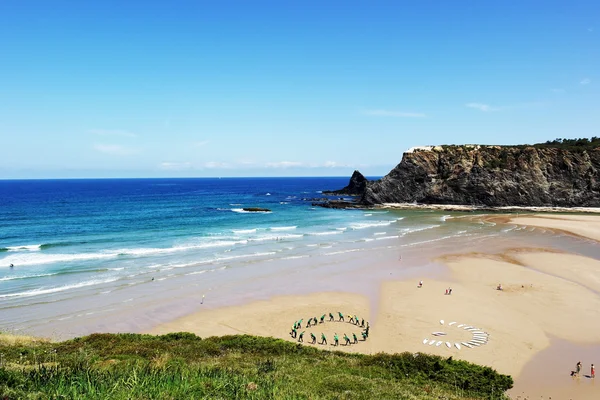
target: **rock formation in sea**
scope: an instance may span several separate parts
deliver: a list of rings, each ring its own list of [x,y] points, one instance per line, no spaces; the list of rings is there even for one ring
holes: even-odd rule
[[[359,196],[363,194],[365,190],[368,180],[357,170],[355,170],[351,177],[348,185],[342,189],[330,191],[323,191],[323,194],[346,195],[353,196]]]
[[[414,148],[403,154],[402,161],[384,177],[376,181],[367,181],[357,203],[364,206],[389,203],[456,204],[497,207],[510,206],[600,207],[600,147],[565,148],[540,145],[528,146],[453,146]]]

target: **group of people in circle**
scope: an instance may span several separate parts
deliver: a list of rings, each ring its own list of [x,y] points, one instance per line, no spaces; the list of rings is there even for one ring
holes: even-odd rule
[[[360,319],[355,315],[348,315],[348,323],[364,328],[361,330],[362,340],[366,341],[369,335],[370,326],[368,321],[365,322],[364,318]],[[304,343],[304,335],[305,331],[298,332],[302,327],[303,318],[295,322],[290,331],[290,335],[293,339],[297,339],[299,343]],[[317,316],[309,319],[306,324],[306,328],[325,323],[326,314],[323,314],[318,321]],[[352,333],[352,341],[350,338],[345,332],[343,336],[345,341],[345,345],[358,344],[359,341],[356,333]],[[327,345],[327,339],[325,334],[321,331],[321,340],[318,344]],[[335,346],[339,346],[339,338],[337,333],[335,332],[332,345]],[[317,344],[317,337],[312,331],[310,334],[311,339],[310,344]],[[344,314],[338,311],[338,318],[337,322],[345,322]],[[328,322],[336,322],[335,318],[333,313],[329,312],[329,318]]]

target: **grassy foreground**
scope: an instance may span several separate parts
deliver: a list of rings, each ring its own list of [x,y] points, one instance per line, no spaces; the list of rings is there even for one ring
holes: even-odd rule
[[[0,399],[270,399],[505,399],[504,392],[513,386],[513,378],[498,373],[490,368],[436,356],[409,353],[365,355],[325,351],[276,339],[250,336],[227,336],[202,339],[190,333],[174,333],[161,336],[133,334],[96,334],[59,343],[0,334]]]

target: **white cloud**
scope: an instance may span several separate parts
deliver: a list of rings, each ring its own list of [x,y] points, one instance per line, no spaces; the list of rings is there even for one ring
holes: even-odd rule
[[[201,141],[195,142],[193,144],[194,147],[201,147],[207,145],[209,142],[209,140],[205,140]]]
[[[304,166],[304,164],[300,162],[288,161],[281,161],[279,162],[269,162],[265,164],[266,169],[267,168],[284,168],[282,169],[293,167],[300,167]]]
[[[107,154],[114,155],[123,156],[135,154],[140,151],[137,149],[129,148],[121,145],[111,144],[103,144],[97,143],[92,146],[96,151]]]
[[[472,102],[474,103],[470,103],[466,104],[466,107],[475,109],[479,110],[483,112],[498,111],[500,110],[500,107],[496,107],[486,104]]]
[[[378,116],[396,117],[407,118],[422,118],[426,117],[426,114],[422,113],[408,112],[396,111],[381,109],[377,109],[373,110],[367,110],[363,111],[363,115]]]
[[[129,138],[137,137],[138,135],[134,133],[128,131],[122,130],[116,130],[96,129],[91,129],[93,130],[89,130],[89,133],[100,136],[110,136],[131,137]]]
[[[159,169],[166,170],[174,171],[187,170],[192,168],[193,167],[191,163],[189,162],[163,162],[159,164]]]
[[[591,79],[587,78],[583,79],[580,83],[582,85],[587,85],[591,83]]]
[[[211,169],[227,168],[231,168],[231,165],[227,163],[223,162],[210,161],[203,164],[204,168]]]

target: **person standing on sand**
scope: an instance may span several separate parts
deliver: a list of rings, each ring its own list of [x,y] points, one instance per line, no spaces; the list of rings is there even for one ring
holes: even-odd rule
[[[338,346],[339,344],[339,338],[336,332],[334,335],[334,346]]]
[[[334,321],[334,316],[330,311],[329,315],[329,319],[330,323],[332,321]]]
[[[364,317],[361,321],[361,327],[365,328],[363,327],[365,327],[365,322]]]
[[[579,375],[581,370],[582,365],[581,362],[582,361],[579,361],[576,366],[576,374]]]
[[[344,317],[342,313],[340,312],[338,312],[339,317],[339,321],[345,322],[344,321]]]
[[[355,333],[352,333],[354,341],[354,344],[357,344],[358,343],[358,339]]]
[[[300,319],[298,322],[298,329],[301,329],[301,324],[303,320],[304,319]]]
[[[591,364],[591,368],[590,375],[593,380],[595,377],[595,369],[594,364]]]
[[[303,338],[305,331],[302,331],[299,336],[298,341],[299,342],[303,343]]]
[[[346,343],[344,344],[347,346],[351,344],[349,337],[345,334],[344,333],[344,338]]]
[[[355,315],[354,317],[355,321],[355,325],[358,325],[359,324],[359,320],[357,316]]]
[[[324,314],[323,314],[320,319],[320,323],[324,323],[324,320],[326,315]]]
[[[322,340],[321,344],[325,344],[326,346],[327,342],[326,337],[323,332],[321,335],[321,340]]]
[[[313,335],[315,334],[311,332],[311,344],[315,344],[316,343],[316,339],[317,339],[315,335]]]
[[[362,335],[363,341],[367,341],[366,340],[368,336],[366,332],[364,331],[363,330]]]
[[[349,319],[349,323],[354,323],[354,317],[352,315],[348,315]]]

